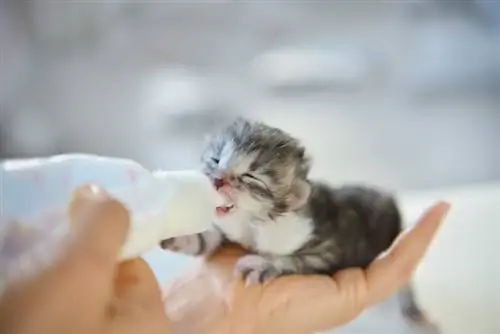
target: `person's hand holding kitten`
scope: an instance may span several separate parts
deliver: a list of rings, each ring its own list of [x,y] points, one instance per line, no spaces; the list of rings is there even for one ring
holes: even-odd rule
[[[39,275],[7,291],[0,299],[0,332],[19,333],[128,333],[231,334],[308,334],[342,325],[358,316],[365,308],[390,296],[397,290],[406,284],[435,234],[449,207],[446,203],[438,204],[425,214],[411,231],[400,236],[389,251],[369,265],[366,271],[358,268],[341,270],[332,277],[326,275],[290,276],[282,277],[263,285],[246,286],[243,280],[233,277],[234,263],[242,255],[242,250],[230,246],[222,248],[215,256],[205,259],[193,274],[188,274],[170,283],[164,292],[167,316],[161,301],[159,288],[152,271],[144,261],[140,259],[116,266],[117,252],[124,240],[128,226],[128,214],[122,204],[111,199],[82,196],[80,204],[94,206],[94,214],[86,217],[89,223],[81,232],[61,261]]]
[[[159,243],[162,249],[205,258],[210,257],[228,243],[235,243],[247,250],[234,263],[234,275],[244,280],[247,286],[267,284],[280,277],[303,275],[324,275],[329,278],[344,269],[359,268],[358,273],[365,269],[383,253],[389,249],[403,229],[403,218],[395,195],[389,190],[365,183],[333,184],[311,177],[312,158],[300,140],[282,129],[254,120],[238,118],[210,137],[200,158],[200,169],[211,181],[218,194],[224,199],[224,203],[216,208],[217,215],[213,221],[212,227],[200,233],[165,239]],[[404,319],[412,326],[432,326],[415,299],[412,287],[409,283],[398,291],[400,309]],[[332,154],[327,149],[321,154]]]
[[[366,270],[356,268],[339,271],[332,278],[324,275],[298,276],[283,277],[264,285],[254,285],[246,287],[243,281],[233,277],[234,264],[242,254],[242,250],[235,247],[225,247],[211,258],[206,259],[195,272],[169,283],[165,290],[167,311],[173,322],[173,332],[185,334],[197,333],[280,334],[309,334],[343,325],[357,317],[364,309],[389,297],[406,284],[425,253],[436,232],[449,209],[449,203],[438,203],[423,215],[413,229],[400,235],[389,251],[371,263]]]

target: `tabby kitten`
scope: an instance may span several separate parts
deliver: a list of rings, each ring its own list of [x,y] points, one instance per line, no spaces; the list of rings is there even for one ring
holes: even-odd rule
[[[351,267],[365,267],[381,253],[389,247],[401,230],[401,216],[394,199],[389,193],[362,186],[346,186],[338,188],[331,187],[324,183],[308,179],[310,161],[299,141],[283,131],[258,122],[238,119],[218,135],[212,138],[202,156],[203,170],[211,179],[214,185],[226,199],[226,205],[217,208],[218,217],[211,230],[199,234],[167,239],[161,242],[162,248],[193,255],[204,255],[212,253],[225,241],[237,242],[253,253],[242,257],[236,262],[235,270],[248,284],[263,283],[283,275],[296,274],[331,274],[341,269]],[[416,318],[421,316],[411,297],[405,305],[409,317]],[[412,296],[409,289],[407,295]]]

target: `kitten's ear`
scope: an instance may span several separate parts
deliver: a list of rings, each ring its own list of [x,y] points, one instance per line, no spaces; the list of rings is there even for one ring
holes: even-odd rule
[[[311,186],[308,182],[303,180],[297,179],[292,186],[291,192],[290,209],[295,210],[300,208],[306,204],[311,192]]]

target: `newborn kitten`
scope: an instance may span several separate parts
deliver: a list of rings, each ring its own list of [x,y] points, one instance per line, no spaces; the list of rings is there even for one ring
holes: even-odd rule
[[[331,187],[324,183],[308,179],[310,161],[299,141],[283,131],[260,123],[239,119],[211,140],[202,157],[204,171],[211,179],[214,185],[227,201],[225,206],[217,208],[218,218],[212,229],[199,234],[168,239],[161,242],[162,248],[194,255],[204,255],[212,253],[225,241],[237,242],[254,254],[241,257],[237,262],[235,268],[236,273],[244,278],[247,284],[262,283],[284,275],[295,274],[331,274],[339,270],[350,267],[365,267],[381,253],[389,247],[401,230],[401,217],[394,199],[390,194],[361,186]],[[419,317],[421,313],[409,297],[406,307],[411,318]],[[411,290],[405,294],[411,297]]]

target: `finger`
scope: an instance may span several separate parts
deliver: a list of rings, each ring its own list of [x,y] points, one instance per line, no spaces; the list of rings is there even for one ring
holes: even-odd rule
[[[130,260],[119,265],[115,283],[115,294],[116,298],[113,307],[113,313],[134,312],[138,309],[151,311],[158,310],[162,312],[164,308],[160,288],[153,272],[147,263],[142,259]]]
[[[115,268],[119,252],[126,238],[129,227],[129,214],[127,209],[119,202],[113,199],[102,190],[93,186],[89,186],[78,189],[75,193],[69,209],[69,213],[76,233],[74,242],[70,251],[81,260],[88,264],[99,268],[100,271],[105,274],[112,274]]]
[[[367,297],[367,288],[365,271],[360,268],[350,268],[339,271],[335,274],[332,279],[325,277],[319,277],[314,287],[319,291],[314,295],[308,293],[308,296],[303,296],[297,305],[303,313],[313,310],[312,315],[308,316],[307,322],[300,321],[292,326],[297,327],[304,326],[303,333],[322,332],[341,326],[351,321],[360,315],[364,311]],[[310,289],[311,281],[303,289],[306,291]],[[297,311],[296,318],[301,319]],[[319,279],[325,279],[325,281],[321,283]]]
[[[24,284],[19,286],[23,298],[32,300],[32,309],[33,317],[38,316],[44,318],[48,314],[60,314],[63,318],[74,319],[74,306],[77,305],[81,312],[78,318],[82,321],[92,320],[103,315],[112,296],[114,272],[117,265],[117,253],[124,239],[128,226],[128,214],[126,209],[118,202],[106,197],[93,195],[84,189],[75,195],[73,204],[78,207],[70,210],[75,224],[79,225],[75,232],[79,232],[60,259]],[[36,312],[35,308],[43,304],[43,312]]]
[[[368,268],[366,272],[367,287],[368,291],[367,300],[369,304],[376,303],[385,299],[394,293],[402,286],[407,283],[417,266],[425,254],[437,231],[449,210],[450,206],[448,203],[440,202],[431,207],[419,220],[413,228],[401,234],[393,244],[389,250],[373,262]]]
[[[117,253],[125,237],[128,227],[128,212],[120,203],[100,194],[93,193],[90,188],[86,187],[78,190],[70,206],[70,214],[74,224],[78,224],[78,233],[74,241],[67,250],[63,257],[37,275],[34,279],[20,284],[18,288],[11,291],[11,295],[17,295],[17,299],[31,300],[25,311],[30,314],[30,318],[37,319],[42,323],[52,315],[57,314],[71,322],[89,324],[97,318],[102,317],[112,296],[114,272],[116,267]],[[75,320],[74,307],[69,307],[77,305],[80,310]]]
[[[92,184],[88,184],[77,188],[73,193],[69,203],[68,210],[68,214],[71,220],[72,228],[78,228],[81,224],[81,220],[79,218],[88,207],[93,205],[96,200],[100,199],[104,200],[106,199],[110,199],[111,197],[105,190],[97,186]]]

